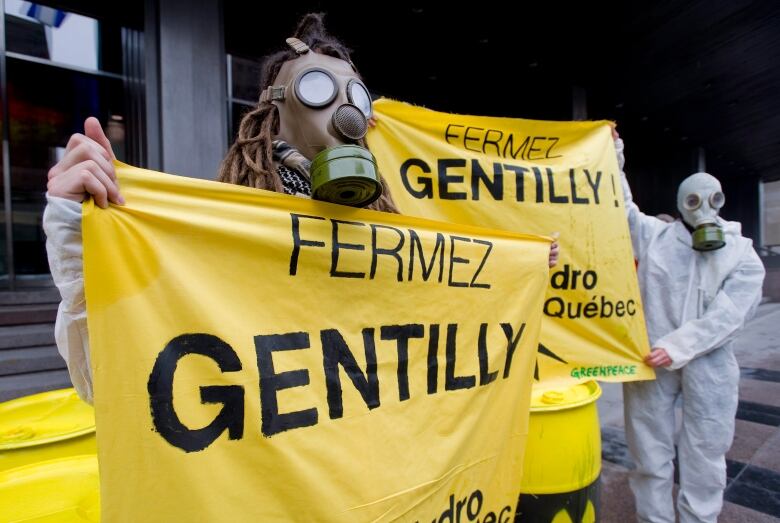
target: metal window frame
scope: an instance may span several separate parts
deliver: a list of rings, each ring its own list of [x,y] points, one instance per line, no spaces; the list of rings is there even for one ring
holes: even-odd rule
[[[0,98],[2,102],[2,143],[3,195],[5,227],[5,244],[6,266],[8,278],[8,285],[10,290],[16,290],[16,279],[13,244],[13,221],[11,193],[10,152],[10,124],[7,77],[7,59],[5,1],[0,0]]]
[[[124,79],[123,75],[99,70],[94,70],[82,67],[54,61],[53,60],[30,56],[14,52],[7,51],[4,56],[23,61],[55,67],[61,69],[87,74],[120,80]]]
[[[255,107],[258,102],[240,98],[233,97],[233,82],[232,67],[233,55],[229,53],[226,53],[226,88],[227,122],[227,127],[228,137],[227,146],[230,147],[233,143],[236,137],[233,134],[233,104],[236,104],[251,108]]]

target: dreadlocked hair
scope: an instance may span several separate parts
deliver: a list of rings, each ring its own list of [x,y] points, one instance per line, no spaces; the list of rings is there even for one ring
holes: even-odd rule
[[[279,115],[276,106],[269,102],[258,102],[256,106],[242,117],[237,138],[230,148],[220,167],[218,181],[280,192],[284,191],[282,181],[277,172],[273,158],[273,136],[278,133],[280,125]],[[351,64],[350,54],[351,50],[338,40],[327,33],[323,21],[324,13],[309,13],[302,18],[297,27],[293,36],[306,44],[313,51],[343,60]],[[284,63],[299,56],[287,45],[284,49],[267,56],[264,60],[260,81],[260,92],[271,86]],[[367,207],[371,209],[399,213],[385,180],[381,178],[383,193],[379,199]],[[363,147],[367,147],[364,141],[360,141]]]
[[[221,165],[218,180],[223,182],[279,192],[283,192],[282,181],[276,173],[273,160],[272,137],[277,131],[279,122],[277,108],[271,103],[260,103],[249,112],[244,115],[240,123],[238,135]]]

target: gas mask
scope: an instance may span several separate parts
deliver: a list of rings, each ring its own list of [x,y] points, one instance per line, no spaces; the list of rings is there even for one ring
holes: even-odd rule
[[[725,202],[725,197],[722,191],[720,182],[710,174],[700,172],[692,175],[685,179],[679,186],[677,198],[678,209],[685,223],[693,228],[692,237],[692,248],[699,251],[708,251],[722,248],[725,244],[725,238],[722,228],[718,225],[717,218],[719,212]]]
[[[382,195],[382,188],[375,159],[371,152],[357,144],[368,132],[368,120],[372,115],[372,102],[367,89],[358,76],[352,64],[337,58],[311,51],[306,44],[295,38],[290,38],[286,41],[298,54],[297,58],[284,62],[274,80],[274,84],[262,93],[260,100],[271,102],[279,109],[280,129],[276,138],[290,144],[312,162],[309,169],[314,199],[364,208]]]

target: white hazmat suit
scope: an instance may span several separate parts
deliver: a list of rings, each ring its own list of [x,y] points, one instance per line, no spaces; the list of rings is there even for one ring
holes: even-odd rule
[[[725,455],[732,442],[738,399],[739,368],[730,345],[731,340],[754,312],[761,298],[764,268],[749,239],[742,237],[740,223],[714,218],[724,234],[725,245],[717,250],[699,251],[693,249],[691,232],[681,220],[668,223],[642,213],[634,202],[623,171],[623,142],[618,138],[615,143],[620,167],[626,209],[635,257],[638,261],[638,275],[651,347],[665,349],[673,362],[668,368],[658,368],[656,381],[625,383],[623,387],[627,442],[636,466],[629,479],[636,499],[638,520],[642,522],[675,523],[675,513],[672,497],[675,448],[675,403],[681,395],[682,423],[677,443],[680,473],[680,487],[677,505],[680,523],[715,522],[721,510],[726,479]]]
[[[58,349],[67,364],[72,382],[80,397],[91,404],[93,399],[89,346],[84,291],[83,258],[81,223],[81,204],[62,198],[47,195],[47,205],[44,212],[43,227],[47,237],[47,250],[50,268],[53,279],[62,297],[55,324],[55,338]]]

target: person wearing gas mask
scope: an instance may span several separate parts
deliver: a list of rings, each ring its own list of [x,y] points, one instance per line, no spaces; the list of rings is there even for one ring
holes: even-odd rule
[[[372,100],[344,45],[325,31],[322,14],[307,14],[301,20],[293,37],[288,38],[284,49],[265,58],[258,104],[242,118],[237,138],[221,164],[218,181],[386,212],[398,212],[389,190],[364,139],[373,118]],[[112,162],[115,158],[110,143],[96,118],[87,118],[84,134],[74,134],[68,143],[64,157],[50,170],[44,223],[50,267],[54,281],[62,296],[55,328],[57,347],[68,364],[72,382],[82,398],[92,402],[92,390],[82,262],[81,202],[91,196],[101,208],[123,203]],[[549,259],[550,267],[558,261],[558,243],[551,248]]]
[[[754,312],[761,298],[764,268],[749,239],[742,237],[740,223],[723,220],[718,214],[725,202],[720,182],[710,174],[699,172],[688,177],[678,186],[677,203],[681,218],[669,223],[642,213],[634,202],[624,171],[624,144],[613,129],[624,194],[624,199],[640,284],[651,350],[645,362],[656,369],[656,380],[623,384],[626,439],[636,467],[630,474],[630,485],[635,497],[639,522],[675,523],[675,510],[672,497],[675,449],[675,404],[681,397],[682,423],[676,443],[679,462],[679,490],[677,504],[680,523],[715,522],[721,510],[726,479],[725,455],[732,442],[738,399],[739,370],[730,343]]]
[[[237,138],[224,160],[219,173],[220,181],[293,194],[349,205],[393,212],[398,212],[386,185],[378,174],[375,160],[364,141],[373,113],[371,96],[350,59],[348,50],[325,32],[321,15],[309,14],[303,18],[294,36],[287,39],[287,48],[265,58],[261,84],[261,95],[257,106],[242,118]]]

